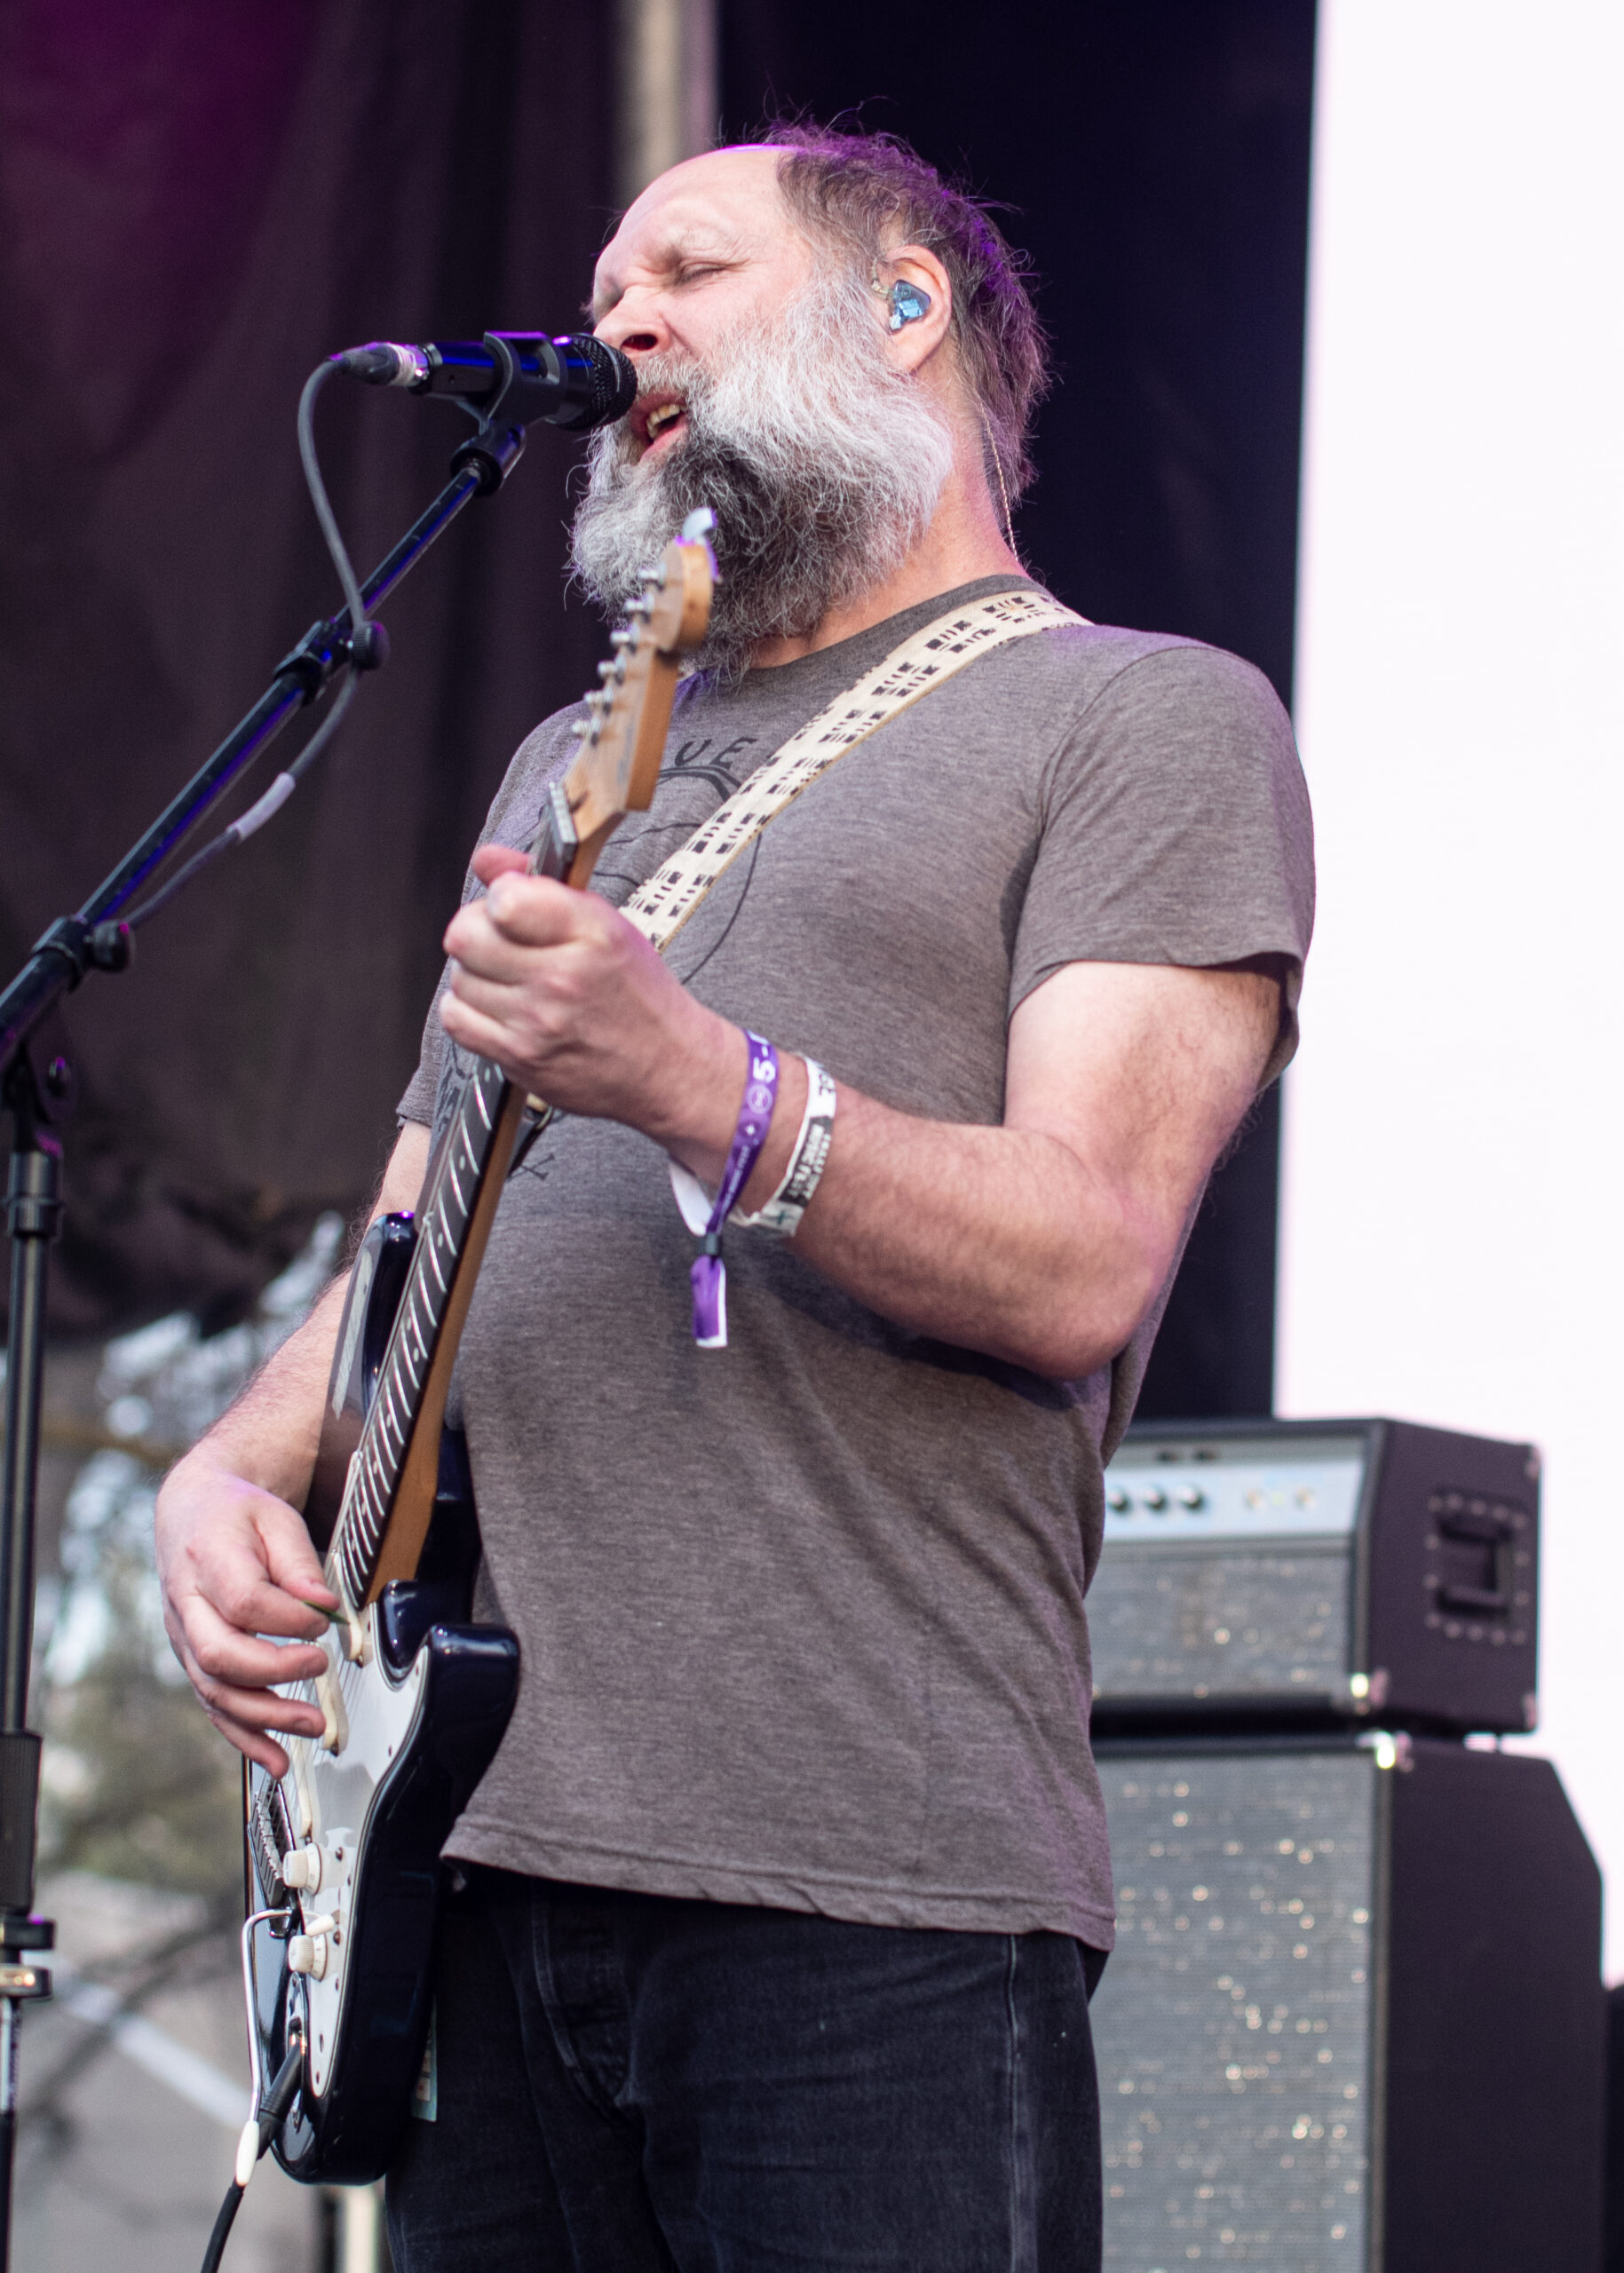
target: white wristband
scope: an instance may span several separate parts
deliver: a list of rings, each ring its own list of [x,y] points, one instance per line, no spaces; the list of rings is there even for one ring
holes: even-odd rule
[[[778,1237],[793,1237],[818,1186],[826,1164],[831,1143],[836,1107],[836,1089],[834,1081],[818,1062],[806,1057],[808,1087],[805,1108],[786,1175],[775,1193],[749,1216],[733,1209],[727,1221],[742,1228],[759,1229]]]

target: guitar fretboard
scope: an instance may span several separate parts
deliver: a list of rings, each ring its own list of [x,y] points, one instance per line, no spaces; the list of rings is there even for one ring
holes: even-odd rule
[[[493,1141],[511,1087],[498,1065],[479,1059],[458,1096],[447,1134],[431,1170],[419,1214],[418,1236],[371,1410],[362,1433],[328,1558],[329,1578],[352,1607],[359,1609],[367,1599],[474,1209],[493,1163]]]
[[[445,1367],[436,1373],[437,1350],[446,1334],[448,1366],[469,1294],[490,1226],[493,1178],[506,1175],[517,1131],[517,1099],[499,1065],[479,1059],[456,1097],[446,1137],[431,1163],[419,1208],[415,1247],[371,1404],[347,1476],[327,1556],[326,1576],[353,1613],[362,1611],[383,1568],[410,1574],[429,1520],[433,1469],[415,1446],[427,1399],[436,1427],[442,1406]],[[573,763],[551,782],[530,872],[585,888],[600,849],[626,812],[648,808],[669,723],[680,654],[699,645],[708,621],[715,566],[706,539],[712,519],[707,512],[691,517],[656,566],[642,573],[639,593],[614,635],[614,657],[598,667],[602,685],[586,697],[587,716],[572,729],[581,746]],[[404,1517],[400,1541],[390,1545],[390,1528],[398,1512]]]

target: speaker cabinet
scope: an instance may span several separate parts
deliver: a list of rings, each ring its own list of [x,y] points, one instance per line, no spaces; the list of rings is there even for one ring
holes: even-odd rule
[[[1356,1738],[1103,1743],[1097,1746],[1118,1881],[1119,1938],[1091,2007],[1103,2109],[1107,2273],[1170,2273],[1240,2264],[1257,2273],[1590,2273],[1600,2259],[1604,2075],[1600,1878],[1553,1769],[1546,1761],[1380,1732]]]
[[[1535,1722],[1539,1461],[1532,1447],[1389,1421],[1213,1424],[1200,1431],[1159,1423],[1131,1430],[1107,1471],[1105,1548],[1089,1599],[1097,1733],[1193,1725],[1333,1727],[1359,1723],[1443,1732],[1522,1732]]]

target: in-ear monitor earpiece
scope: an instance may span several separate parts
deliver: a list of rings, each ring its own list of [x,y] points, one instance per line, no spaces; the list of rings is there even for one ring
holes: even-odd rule
[[[922,287],[901,278],[887,288],[880,282],[876,261],[871,272],[871,289],[887,297],[889,304],[889,329],[893,334],[908,323],[921,320],[929,311],[932,304],[931,296]]]
[[[891,286],[889,296],[890,306],[889,328],[894,333],[907,324],[922,319],[931,307],[931,297],[921,287],[900,279]]]

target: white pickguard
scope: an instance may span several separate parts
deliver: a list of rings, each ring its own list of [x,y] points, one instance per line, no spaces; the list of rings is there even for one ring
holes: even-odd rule
[[[422,1703],[428,1657],[421,1649],[405,1675],[396,1682],[386,1674],[378,1653],[376,1606],[364,1616],[364,1658],[353,1663],[345,1654],[343,1634],[335,1627],[324,1640],[331,1670],[324,1682],[290,1684],[281,1694],[323,1706],[321,1691],[330,1680],[337,1687],[339,1707],[336,1719],[342,1743],[335,1753],[315,1739],[284,1738],[291,1769],[280,1787],[298,1844],[316,1847],[321,1857],[320,1885],[294,1895],[305,1934],[321,1920],[332,1920],[331,1930],[319,1936],[323,1968],[303,1977],[309,2000],[311,2089],[318,2098],[324,2092],[335,2048],[350,1951],[354,1886],[379,1789],[410,1740]]]

